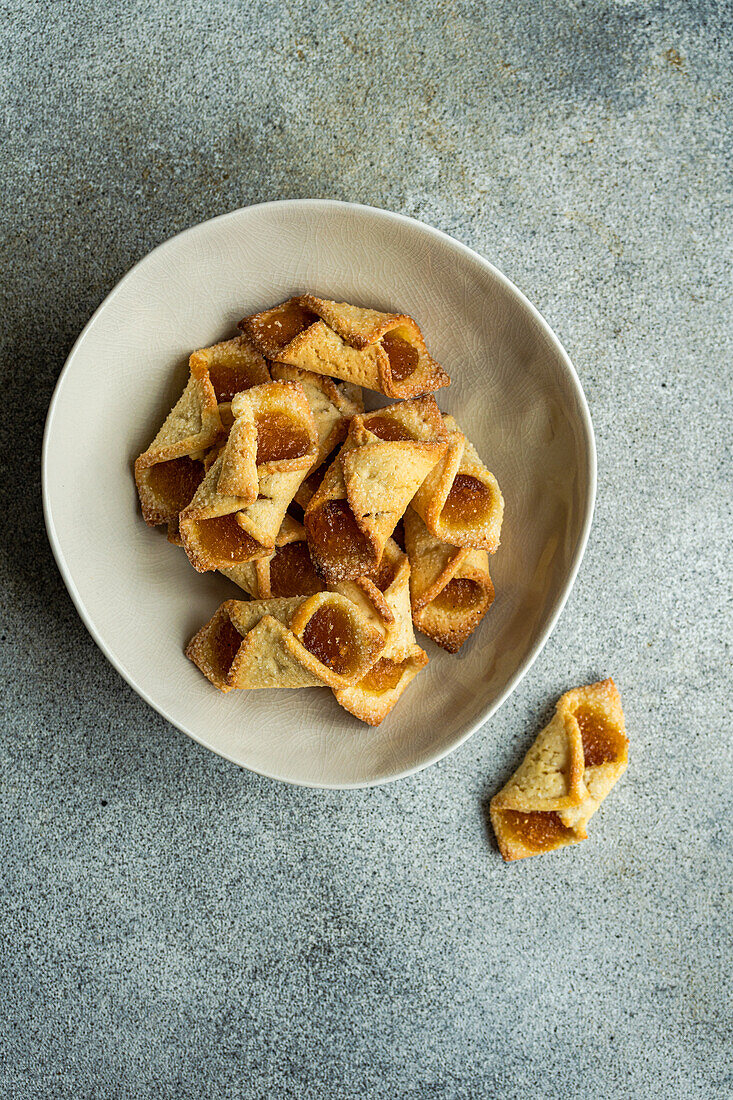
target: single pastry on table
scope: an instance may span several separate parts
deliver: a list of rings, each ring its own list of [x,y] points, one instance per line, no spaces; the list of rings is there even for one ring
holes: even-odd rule
[[[447,415],[443,417],[448,436],[448,445],[441,462],[436,465],[419,488],[412,502],[413,509],[421,516],[429,531],[437,538],[451,545],[485,550],[493,555],[499,544],[504,508],[504,502],[497,480],[482,462],[473,446],[460,429],[452,416]]]
[[[385,544],[422,482],[444,453],[447,445],[446,434],[439,410],[433,398],[428,396],[401,402],[368,414],[353,416],[346,439],[305,510],[304,520],[310,551],[316,567],[328,583],[357,578],[374,572],[379,565]]]
[[[221,692],[236,689],[295,688],[326,686],[336,690],[358,682],[379,657],[385,646],[383,634],[368,621],[357,606],[339,593],[323,592],[309,596],[247,602],[230,600],[223,603],[212,618],[193,638],[185,653]]]
[[[626,769],[628,756],[628,744],[620,695],[612,679],[567,691],[559,700],[553,718],[540,733],[519,768],[490,803],[490,817],[502,856],[507,862],[543,853],[585,840],[587,823]]]
[[[316,457],[318,446],[317,430],[309,403],[299,382],[271,381],[235,395],[231,404],[233,422],[226,444],[207,472],[192,500],[180,514],[180,535],[188,557],[198,571],[226,568],[268,556],[272,553],[288,507]]]
[[[269,359],[320,374],[342,379],[396,398],[407,398],[427,394],[451,383],[448,375],[428,353],[421,331],[415,320],[407,315],[388,313],[323,299],[307,294],[294,297],[279,305],[243,319],[239,325],[263,356]]]
[[[456,653],[479,624],[493,602],[494,589],[489,572],[489,558],[485,550],[451,546],[430,533],[419,515],[410,506],[404,516],[404,539],[411,570],[410,582],[412,617],[415,627],[451,654]]]

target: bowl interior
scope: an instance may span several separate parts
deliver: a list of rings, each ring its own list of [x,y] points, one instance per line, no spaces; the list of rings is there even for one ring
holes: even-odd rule
[[[49,413],[44,452],[44,499],[49,533],[61,571],[79,610],[100,647],[135,689],[174,724],[211,749],[253,770],[288,781],[327,786],[364,785],[400,776],[438,759],[468,736],[503,700],[540,650],[569,592],[585,543],[593,506],[595,459],[589,416],[579,383],[559,342],[521,294],[484,260],[444,235],[415,221],[369,208],[329,202],[294,201],[247,208],[196,227],[157,248],[123,279],[91,320],[68,359]],[[483,624],[455,657],[419,637],[432,659],[381,727],[367,728],[339,708],[328,689],[218,694],[183,655],[185,643],[222,600],[242,593],[222,576],[195,573],[181,550],[168,544],[163,529],[148,530],[140,517],[131,469],[134,459],[148,444],[186,381],[188,353],[233,333],[239,317],[307,289],[321,296],[412,314],[421,325],[432,354],[450,373],[453,385],[436,395],[442,409],[455,415],[502,486],[506,504],[502,544],[490,563],[497,596]]]

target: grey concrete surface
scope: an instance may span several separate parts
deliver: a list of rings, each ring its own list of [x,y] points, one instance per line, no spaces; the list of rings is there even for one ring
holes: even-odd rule
[[[723,1098],[731,1096],[729,891],[730,703],[731,6],[724,3],[339,3],[111,2],[41,3],[2,3],[2,401],[1,721],[0,1092],[5,1097],[573,1097]],[[589,548],[574,592],[546,649],[510,702],[458,752],[425,773],[382,789],[345,793],[293,789],[249,775],[188,741],[143,704],[107,663],[76,616],[46,544],[40,501],[39,455],[45,411],[67,352],[87,318],[123,273],[160,240],[201,220],[248,203],[292,195],[347,198],[415,215],[480,250],[522,288],[560,334],[577,366],[593,411],[599,450],[599,496]],[[508,775],[564,688],[610,673],[622,689],[631,741],[631,765],[582,845],[551,857],[503,866],[486,825],[486,801]]]

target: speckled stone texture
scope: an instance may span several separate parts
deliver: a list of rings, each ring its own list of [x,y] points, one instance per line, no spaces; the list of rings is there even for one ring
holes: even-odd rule
[[[233,4],[220,0],[55,3],[3,3],[2,340],[2,835],[0,1091],[4,1097],[379,1097],[728,1098],[732,1089],[725,895],[731,864],[726,828],[730,785],[730,210],[731,6],[724,3],[507,3]],[[119,277],[154,245],[187,226],[240,205],[292,195],[347,198],[415,215],[478,249],[516,282],[549,319],[577,365],[593,413],[599,449],[599,493],[594,527],[576,588],[546,649],[512,698],[463,748],[429,771],[385,788],[347,793],[291,789],[246,773],[194,745],[150,710],[108,665],[75,614],[46,544],[38,485],[42,425],[55,381],[76,334]],[[593,821],[588,842],[549,857],[503,866],[486,823],[487,807],[565,688],[611,673],[622,689],[632,747],[629,771]]]

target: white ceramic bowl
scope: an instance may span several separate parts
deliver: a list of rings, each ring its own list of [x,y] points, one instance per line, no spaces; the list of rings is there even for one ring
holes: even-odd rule
[[[190,229],[159,246],[125,276],[92,317],[70,353],[51,402],[44,439],[43,490],[47,529],[57,563],[81,617],[102,651],[139,694],[179,729],[216,752],[258,773],[295,783],[329,787],[363,786],[405,776],[436,761],[463,742],[507,698],[543,647],[572,587],[586,543],[594,506],[596,463],[591,421],[583,392],[569,358],[544,320],[516,288],[486,260],[441,232],[398,214],[342,202],[300,200],[269,203],[236,211]],[[306,289],[320,296],[411,314],[421,325],[431,352],[452,376],[452,386],[436,394],[442,409],[455,415],[502,486],[506,504],[502,543],[490,566],[498,596],[487,617],[456,657],[420,637],[432,660],[379,729],[367,728],[339,707],[328,689],[219,694],[183,655],[184,645],[222,600],[242,593],[220,575],[194,573],[182,550],[167,543],[163,529],[149,530],[140,517],[132,474],[133,459],[146,447],[185,383],[189,352],[232,334],[239,318]]]

